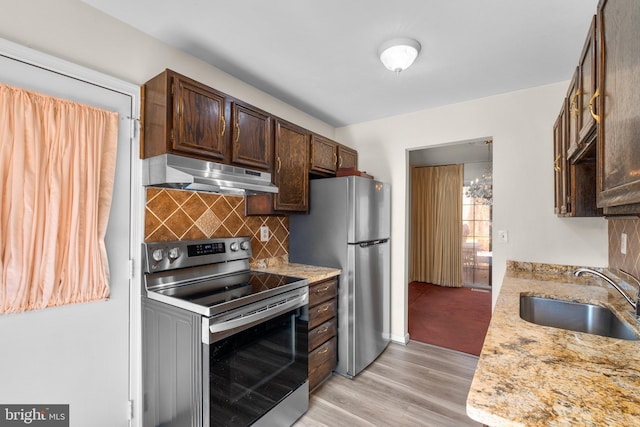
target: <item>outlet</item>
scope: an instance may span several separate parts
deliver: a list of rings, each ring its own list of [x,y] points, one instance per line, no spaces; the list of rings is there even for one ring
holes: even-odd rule
[[[625,233],[621,233],[620,239],[621,243],[620,250],[621,254],[625,254],[626,256],[627,250],[627,234]]]
[[[498,237],[501,242],[508,243],[509,238],[508,237],[508,231],[504,230],[499,230],[498,233]]]
[[[267,242],[269,239],[269,227],[265,225],[260,227],[260,241],[265,242]]]

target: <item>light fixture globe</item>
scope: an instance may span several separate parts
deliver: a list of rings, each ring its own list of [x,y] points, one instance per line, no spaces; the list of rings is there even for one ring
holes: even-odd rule
[[[378,52],[381,61],[388,70],[398,73],[408,68],[416,59],[421,48],[420,44],[415,40],[407,38],[398,38],[383,43]]]

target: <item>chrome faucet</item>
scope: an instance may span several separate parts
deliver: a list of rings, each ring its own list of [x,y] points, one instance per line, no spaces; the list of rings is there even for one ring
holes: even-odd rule
[[[596,276],[601,278],[615,288],[626,300],[634,309],[634,313],[637,318],[640,318],[640,282],[637,278],[623,270],[620,269],[621,272],[630,277],[635,281],[638,286],[638,294],[635,303],[631,298],[621,287],[606,275],[598,271],[588,268],[579,268],[573,273],[577,277],[584,273],[589,273]]]

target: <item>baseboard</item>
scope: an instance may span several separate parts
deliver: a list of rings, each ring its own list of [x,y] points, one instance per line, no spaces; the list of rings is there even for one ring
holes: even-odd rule
[[[399,335],[391,335],[391,341],[402,345],[406,345],[409,342],[410,338],[409,333],[407,333],[403,336]]]

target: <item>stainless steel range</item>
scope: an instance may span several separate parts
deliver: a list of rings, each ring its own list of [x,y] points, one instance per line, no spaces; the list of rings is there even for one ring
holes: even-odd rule
[[[249,261],[251,254],[250,239],[246,237],[196,241],[180,241],[144,244],[145,272],[142,302],[143,314],[143,350],[144,426],[289,426],[308,409],[307,319],[308,280],[250,270]]]

